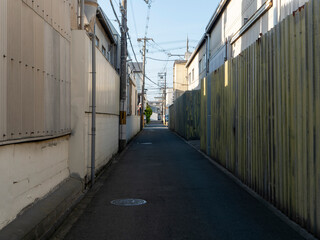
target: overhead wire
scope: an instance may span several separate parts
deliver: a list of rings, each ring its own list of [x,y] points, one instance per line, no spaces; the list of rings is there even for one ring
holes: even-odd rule
[[[176,61],[174,60],[164,59],[160,59],[149,57],[145,57],[148,59],[156,61],[161,61],[165,62],[170,61]]]

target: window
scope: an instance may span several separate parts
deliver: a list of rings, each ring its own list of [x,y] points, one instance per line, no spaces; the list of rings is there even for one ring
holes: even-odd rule
[[[105,57],[106,55],[106,50],[104,46],[102,44],[102,53]]]
[[[96,45],[99,49],[99,39],[96,35]]]
[[[191,73],[189,73],[188,78],[188,82],[191,83]]]

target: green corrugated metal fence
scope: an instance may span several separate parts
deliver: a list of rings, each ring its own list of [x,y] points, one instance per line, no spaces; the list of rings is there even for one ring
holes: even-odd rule
[[[209,76],[212,82],[211,93],[211,150],[210,155],[245,183],[291,218],[314,234],[320,237],[320,13],[320,7],[319,0],[313,0],[287,18],[246,50]],[[201,149],[206,150],[206,103],[205,80],[203,80],[201,95]]]
[[[189,91],[185,92],[182,96],[175,100],[174,105],[170,106],[169,111],[170,111],[169,116],[169,128],[175,131],[182,136],[188,140],[193,139],[200,139],[200,90],[195,90],[193,91]]]

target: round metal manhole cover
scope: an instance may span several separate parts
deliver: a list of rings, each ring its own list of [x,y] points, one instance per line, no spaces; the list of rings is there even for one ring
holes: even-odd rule
[[[118,206],[136,206],[143,205],[147,203],[148,202],[142,199],[118,199],[116,200],[111,201],[111,204]]]

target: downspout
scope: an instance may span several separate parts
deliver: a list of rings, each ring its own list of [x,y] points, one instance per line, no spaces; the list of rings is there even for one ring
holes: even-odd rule
[[[206,137],[207,149],[207,153],[210,157],[211,151],[211,79],[209,79],[209,73],[210,53],[210,36],[207,32],[206,37],[206,83],[207,81],[206,85],[207,89],[206,88],[207,98],[207,115],[206,130],[207,128]]]
[[[92,34],[92,120],[91,147],[91,186],[93,186],[95,181],[95,148],[96,124],[96,57],[95,36],[95,23],[94,26],[94,30]]]
[[[84,14],[85,16],[84,7],[84,0],[80,0],[80,29],[83,30],[84,30]]]

